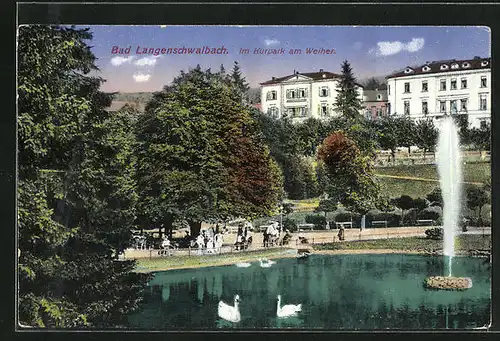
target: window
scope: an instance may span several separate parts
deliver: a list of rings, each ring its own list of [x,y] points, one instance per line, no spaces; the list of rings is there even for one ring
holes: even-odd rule
[[[389,96],[390,94],[390,85],[387,86],[387,92]]]
[[[381,117],[382,115],[382,110],[381,108],[377,108],[376,111],[376,117]]]
[[[319,89],[319,96],[322,97],[328,97],[329,95],[329,88],[326,86],[324,86]]]
[[[451,68],[454,69],[458,69],[459,67],[460,66],[456,63],[455,63],[451,65]]]
[[[440,101],[440,112],[442,113],[446,113],[446,101]]]
[[[279,109],[276,107],[271,107],[269,108],[268,109],[268,115],[269,115],[274,118],[278,118],[279,116]]]
[[[461,81],[461,89],[467,89],[467,80],[466,78],[462,78]]]
[[[450,85],[450,89],[452,90],[456,90],[457,88],[457,81],[456,79],[452,79]]]
[[[427,92],[428,90],[428,82],[426,81],[422,81],[422,92]]]
[[[488,62],[489,61],[485,60],[481,62],[481,66],[487,66],[488,64]]]
[[[409,73],[413,72],[413,69],[409,68],[407,68],[406,70],[405,68],[405,73]]]
[[[440,69],[443,70],[444,70],[448,69],[448,65],[444,64],[442,65],[441,65]]]
[[[480,129],[486,129],[488,125],[488,124],[487,120],[483,120],[485,119],[481,120],[480,121]]]
[[[404,115],[410,115],[410,102],[408,101],[404,101]]]
[[[467,110],[467,99],[462,99],[460,100],[461,102],[461,110],[462,112],[466,112]]]
[[[289,99],[293,99],[297,97],[296,90],[294,89],[290,89],[288,90],[287,90],[286,94],[286,98]]]
[[[425,66],[421,69],[425,72],[430,71],[430,67],[428,67],[427,65]]]
[[[307,91],[307,89],[298,89],[298,98],[306,98],[308,94]]]
[[[425,115],[429,114],[428,113],[428,102],[426,101],[422,101],[422,113]]]
[[[487,95],[485,94],[480,94],[480,110],[487,110]]]
[[[410,91],[410,84],[411,83],[408,82],[404,83],[404,91],[405,93],[409,93]]]
[[[446,79],[445,81],[444,79],[440,81],[440,89],[441,91],[445,91],[446,89]]]
[[[450,110],[452,114],[456,114],[458,111],[457,105],[457,101],[455,100],[451,100],[450,103]]]
[[[328,104],[322,104],[321,107],[321,116],[328,116]]]
[[[390,111],[391,108],[390,103],[387,103],[387,115],[390,115],[391,113],[391,109]]]
[[[462,65],[463,68],[467,68],[471,66],[470,65],[468,62],[464,62]]]
[[[377,96],[377,100],[381,100],[382,98],[382,97],[379,93]]]
[[[276,100],[277,98],[277,92],[274,90],[270,91],[268,91],[266,95],[266,100]]]
[[[487,86],[487,80],[486,76],[482,76],[481,79],[481,88],[486,88]]]

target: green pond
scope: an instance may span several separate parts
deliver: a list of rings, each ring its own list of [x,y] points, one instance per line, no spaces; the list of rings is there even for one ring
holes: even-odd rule
[[[381,255],[313,255],[303,260],[292,258],[280,259],[270,268],[262,268],[257,261],[247,268],[240,268],[234,265],[196,269],[157,272],[146,290],[140,311],[129,316],[130,327],[136,329],[161,330],[181,330],[252,329],[279,328],[347,330],[402,329],[468,329],[488,325],[490,320],[490,270],[483,258],[453,257],[453,276],[464,276],[472,278],[473,287],[465,291],[438,291],[425,289],[422,284],[427,276],[442,275],[445,270],[443,257],[395,254]],[[222,320],[218,315],[218,304],[221,300],[233,306],[234,294],[240,295],[241,322],[233,323]],[[281,295],[283,304],[302,304],[302,310],[297,317],[277,318],[277,295]]]

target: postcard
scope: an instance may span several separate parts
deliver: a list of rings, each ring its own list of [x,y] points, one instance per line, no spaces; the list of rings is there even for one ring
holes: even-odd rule
[[[373,331],[378,330],[469,330],[489,327],[491,318],[491,31],[485,26],[327,26],[23,25],[18,28],[17,67],[18,186],[17,309],[18,329],[106,330],[113,329],[150,331],[275,330]]]

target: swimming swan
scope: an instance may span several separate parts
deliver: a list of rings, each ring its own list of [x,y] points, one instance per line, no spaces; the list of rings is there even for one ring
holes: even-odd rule
[[[296,316],[298,312],[302,311],[301,310],[301,304],[296,305],[288,304],[290,305],[285,305],[282,307],[280,307],[281,303],[281,294],[276,297],[278,298],[277,307],[277,317],[283,317]]]
[[[269,264],[274,265],[272,264],[276,264],[276,261],[270,260],[266,258],[262,259]]]
[[[245,262],[241,263],[234,264],[238,267],[246,268],[251,266],[251,263]]]
[[[232,322],[240,322],[241,318],[239,310],[239,295],[235,295],[234,300],[234,306],[231,306],[227,304],[222,301],[219,302],[218,307],[218,315],[223,319]]]
[[[272,265],[272,263],[268,262],[264,263],[262,259],[259,259],[260,265],[261,267],[266,268],[270,268]]]

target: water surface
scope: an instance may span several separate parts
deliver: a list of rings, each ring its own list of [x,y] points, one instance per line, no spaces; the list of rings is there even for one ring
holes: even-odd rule
[[[473,287],[466,291],[434,291],[424,289],[422,283],[427,276],[442,275],[445,270],[443,257],[411,255],[388,254],[384,255],[313,255],[306,260],[282,259],[270,268],[260,268],[258,261],[248,268],[239,268],[234,265],[208,268],[157,272],[149,285],[141,311],[129,317],[130,327],[135,329],[164,330],[212,330],[220,328],[252,329],[283,328],[344,330],[466,328],[481,327],[490,323],[490,273],[482,258],[453,257],[453,275],[472,277]],[[241,322],[235,324],[221,320],[216,311],[220,300],[232,305],[235,293],[240,296]],[[302,313],[297,317],[281,319],[276,317],[276,298],[279,293],[282,297],[282,304],[302,304]]]

